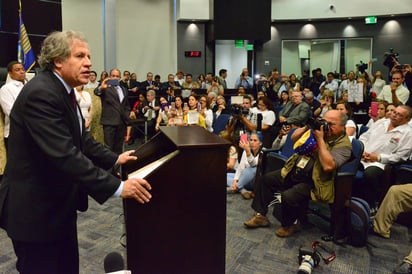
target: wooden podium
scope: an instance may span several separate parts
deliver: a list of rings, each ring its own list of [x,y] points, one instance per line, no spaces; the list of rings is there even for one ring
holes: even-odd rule
[[[149,203],[142,205],[131,199],[124,200],[127,246],[127,269],[135,273],[225,273],[226,191],[226,169],[227,153],[229,146],[228,142],[198,126],[177,127],[161,127],[161,131],[148,142],[136,150],[135,154],[138,158],[137,162],[123,166],[123,173],[132,176],[133,172],[167,155],[172,157],[162,162],[151,173],[145,176],[152,187],[152,198]]]

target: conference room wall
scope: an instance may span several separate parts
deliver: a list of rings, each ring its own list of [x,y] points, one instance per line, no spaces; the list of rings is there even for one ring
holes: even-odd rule
[[[92,55],[93,69],[100,73],[103,69],[108,70],[117,66],[121,71],[126,70],[137,73],[139,80],[145,79],[147,71],[162,75],[162,80],[166,79],[167,74],[176,72],[177,65],[176,32],[176,25],[174,5],[174,1],[134,0],[106,0],[106,5],[110,5],[111,10],[105,10],[107,16],[103,16],[102,0],[71,0],[62,2],[62,21],[63,29],[74,29],[84,32],[88,39]],[[105,52],[111,53],[105,60]]]

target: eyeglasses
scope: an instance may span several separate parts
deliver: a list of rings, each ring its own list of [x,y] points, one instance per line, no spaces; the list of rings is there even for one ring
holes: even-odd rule
[[[392,111],[392,115],[395,115],[401,117],[399,118],[404,118],[405,116],[405,115],[398,112],[394,110]]]

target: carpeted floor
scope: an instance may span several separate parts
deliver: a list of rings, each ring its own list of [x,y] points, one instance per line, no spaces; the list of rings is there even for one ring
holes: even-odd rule
[[[317,225],[309,224],[302,231],[287,239],[282,239],[275,236],[274,231],[280,224],[270,215],[271,224],[270,228],[261,228],[252,230],[243,228],[243,222],[251,216],[250,201],[243,200],[240,195],[228,195],[227,204],[226,273],[296,273],[299,266],[297,260],[297,254],[299,246],[310,248],[311,242],[320,238],[326,228],[325,224],[311,215],[309,219],[311,223],[317,223]],[[80,258],[80,267],[81,273],[103,273],[103,262],[105,255],[115,250],[125,256],[125,250],[120,244],[123,231],[122,218],[122,203],[120,199],[110,199],[105,205],[99,205],[90,199],[90,207],[87,212],[79,214],[78,222]],[[411,249],[411,239],[412,231],[403,226],[395,224],[392,230],[391,239],[385,240],[373,235],[369,236],[370,248],[343,247],[330,244],[325,244],[336,250],[336,260],[327,266],[322,262],[312,273],[390,273],[402,259]],[[15,269],[15,257],[11,244],[4,231],[0,229],[0,273],[18,273]]]

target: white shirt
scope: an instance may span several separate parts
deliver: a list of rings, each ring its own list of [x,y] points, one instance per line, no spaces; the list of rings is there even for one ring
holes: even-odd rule
[[[397,163],[408,160],[412,151],[412,131],[409,125],[407,124],[402,125],[395,128],[390,131],[387,131],[390,124],[390,119],[380,119],[373,124],[371,128],[359,137],[359,139],[364,145],[364,151],[370,153],[379,153],[381,158],[381,162],[367,162],[361,161],[364,167],[376,166],[384,170],[385,164],[390,164]]]
[[[81,94],[75,89],[75,93],[77,102],[81,110],[82,115],[83,117],[86,121],[90,121],[90,109],[92,104],[92,100],[90,94],[86,91],[82,91]]]
[[[403,85],[399,85],[396,90],[395,92],[397,97],[402,104],[406,104],[407,100],[408,102],[409,94],[409,90],[405,87]],[[392,93],[390,85],[385,85],[382,90],[382,91],[378,97],[376,98],[387,101],[389,103],[393,103],[392,98]]]
[[[255,108],[251,108],[250,110],[255,118],[256,119],[258,113],[261,113],[262,115],[262,125],[267,125],[271,126],[275,123],[276,119],[275,113],[271,110],[268,110],[262,111],[257,108],[253,107]],[[251,122],[255,124],[257,123],[257,120],[253,121]]]
[[[350,81],[349,79],[345,79],[347,80],[342,81],[339,87],[337,97],[338,99],[341,96],[342,92],[349,89],[349,85],[355,85],[357,84],[356,80]]]
[[[386,81],[382,79],[378,78],[377,78],[374,83],[371,89],[371,91],[374,91],[375,92],[377,97],[381,94],[382,90],[386,83]]]
[[[5,117],[4,124],[5,122],[4,131],[4,137],[8,139],[10,127],[10,118],[9,118],[11,110],[16,99],[22,89],[24,85],[22,82],[16,80],[10,79],[8,83],[2,86],[0,90],[0,103],[3,111],[5,115]]]
[[[245,151],[243,151],[241,159],[239,164],[236,170],[234,177],[235,180],[239,180],[243,172],[243,170],[249,167],[253,167],[257,166],[258,163],[259,153],[255,156],[254,157],[252,153],[248,158]]]
[[[94,89],[98,87],[99,84],[97,80],[96,79],[95,83],[90,82],[90,80],[85,86],[84,84],[84,89],[89,88],[91,89],[92,88]]]

